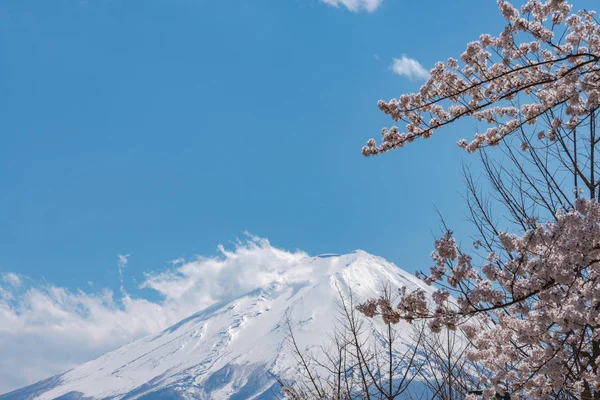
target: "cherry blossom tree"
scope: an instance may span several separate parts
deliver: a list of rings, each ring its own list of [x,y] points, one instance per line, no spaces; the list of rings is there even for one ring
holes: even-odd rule
[[[362,151],[367,157],[405,146],[417,139],[426,139],[456,121],[463,119],[472,120],[480,128],[471,140],[461,139],[456,144],[470,153],[478,152],[492,191],[489,196],[479,188],[471,172],[466,170],[470,216],[477,232],[473,248],[466,251],[449,229],[435,242],[434,265],[423,278],[438,287],[433,303],[427,301],[423,292],[403,292],[397,305],[375,298],[358,307],[366,316],[387,315],[390,320],[428,320],[432,330],[462,328],[473,345],[468,357],[492,373],[483,377],[486,398],[507,391],[515,398],[534,399],[600,399],[600,223],[598,146],[600,138],[596,130],[597,110],[600,105],[600,25],[593,11],[574,11],[565,0],[528,0],[519,10],[507,1],[501,0],[497,3],[508,24],[498,36],[484,34],[476,41],[469,43],[460,58],[437,63],[419,92],[379,103],[379,108],[405,127],[383,128],[381,142],[370,139]],[[499,210],[506,218],[493,217]]]

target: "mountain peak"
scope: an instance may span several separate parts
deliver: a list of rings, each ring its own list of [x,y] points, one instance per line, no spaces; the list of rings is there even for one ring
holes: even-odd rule
[[[327,254],[303,258],[284,271],[278,271],[266,285],[251,289],[235,298],[212,305],[160,332],[140,339],[53,378],[0,397],[1,400],[26,399],[198,399],[273,399],[278,388],[270,373],[283,375],[294,368],[294,360],[285,344],[287,335],[286,320],[291,321],[299,343],[305,348],[324,344],[323,339],[334,329],[337,302],[340,290],[345,293],[351,288],[358,300],[378,296],[384,282],[394,287],[422,288],[427,291],[431,290],[421,281],[387,261],[359,249],[347,255]]]

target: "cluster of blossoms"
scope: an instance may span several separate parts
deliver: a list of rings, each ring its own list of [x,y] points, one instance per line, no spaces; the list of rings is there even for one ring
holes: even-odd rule
[[[364,303],[357,306],[357,310],[370,318],[377,316],[381,316],[385,324],[396,324],[403,320],[411,321],[418,318],[426,318],[430,312],[427,306],[425,293],[423,291],[407,292],[406,287],[400,289],[400,298],[403,300],[397,305],[393,305],[390,298],[384,296],[377,299],[369,299]]]
[[[558,129],[573,130],[590,111],[600,107],[600,27],[592,10],[571,14],[571,6],[563,0],[529,0],[518,10],[506,0],[498,0],[499,9],[509,23],[502,33],[496,37],[484,33],[478,41],[470,42],[459,60],[451,58],[445,63],[438,62],[430,73],[430,77],[417,93],[403,95],[389,101],[379,101],[379,108],[395,121],[405,123],[405,132],[396,127],[382,129],[383,138],[380,144],[371,138],[361,152],[366,156],[374,155],[403,146],[419,137],[428,138],[438,129],[463,117],[470,117],[489,126],[484,132],[477,133],[470,142],[462,138],[457,144],[471,153],[481,147],[498,145],[503,138],[527,125],[542,124],[544,128],[537,134],[540,139],[555,140]]]
[[[518,391],[528,398],[544,399],[559,390],[571,390],[581,394],[585,385],[600,389],[600,282],[600,204],[590,200],[578,199],[574,210],[558,214],[555,222],[542,224],[520,236],[503,233],[499,235],[505,255],[490,254],[483,266],[474,266],[471,257],[461,253],[453,237],[448,234],[436,241],[433,256],[435,264],[426,280],[430,283],[439,283],[449,289],[441,289],[434,293],[432,305],[421,292],[409,293],[403,292],[398,305],[394,306],[381,301],[371,300],[358,309],[367,315],[395,315],[388,322],[395,323],[399,319],[429,318],[433,331],[446,327],[455,330],[458,324],[474,346],[469,357],[494,373],[486,379],[491,391],[501,391],[508,383],[512,390]],[[474,321],[485,325],[484,329],[467,321]],[[457,295],[451,303],[450,291]]]

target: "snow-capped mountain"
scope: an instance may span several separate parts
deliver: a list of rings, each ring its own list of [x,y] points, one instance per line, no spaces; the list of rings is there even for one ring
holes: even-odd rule
[[[303,281],[279,279],[270,285],[251,291],[231,301],[206,308],[159,333],[142,338],[60,375],[10,393],[0,396],[0,400],[51,399],[273,399],[278,391],[278,386],[272,374],[284,376],[295,368],[295,363],[287,343],[286,314],[291,322],[298,342],[303,349],[323,344],[335,325],[336,305],[340,290],[344,292],[351,288],[358,300],[377,296],[383,283],[388,283],[393,287],[421,288],[430,294],[432,289],[416,278],[388,261],[361,251],[345,255],[326,255],[304,258],[298,268],[311,271]],[[288,273],[292,276],[295,272],[292,267]]]

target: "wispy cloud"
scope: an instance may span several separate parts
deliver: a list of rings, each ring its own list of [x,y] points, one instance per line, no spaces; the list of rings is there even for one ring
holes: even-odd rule
[[[412,80],[417,79],[425,79],[429,78],[429,73],[416,59],[408,58],[405,54],[400,58],[394,58],[392,64],[390,68],[393,72],[399,75],[404,76]]]
[[[15,273],[10,272],[8,273],[4,273],[1,275],[2,279],[2,281],[14,287],[18,287],[22,285],[22,280],[20,276],[19,275]]]
[[[123,294],[127,293],[125,291],[123,279],[123,272],[128,263],[129,260],[128,260],[131,255],[129,254],[125,254],[127,255],[118,255],[118,262],[117,264],[120,282],[120,290]]]
[[[125,266],[128,262],[128,258],[132,255],[128,254],[126,255],[118,255],[118,259],[119,265]]]
[[[186,261],[185,258],[181,257],[174,259],[168,262],[171,263],[169,264],[175,265],[183,263]]]
[[[289,252],[272,246],[266,239],[251,237],[247,240],[238,242],[231,250],[219,247],[219,254],[187,261],[179,260],[163,271],[147,274],[141,286],[158,291],[162,300],[153,302],[127,294],[116,294],[108,289],[92,292],[82,290],[72,291],[56,286],[37,286],[15,274],[5,273],[0,278],[0,372],[0,394],[62,372],[145,335],[159,331],[214,303],[231,299],[272,282],[294,282],[309,280],[315,271],[301,268],[297,263],[308,254],[299,251]],[[118,258],[119,265],[126,266],[128,257]]]
[[[382,4],[383,0],[321,0],[325,3],[336,7],[343,6],[353,12],[365,11],[370,12],[374,11]]]

